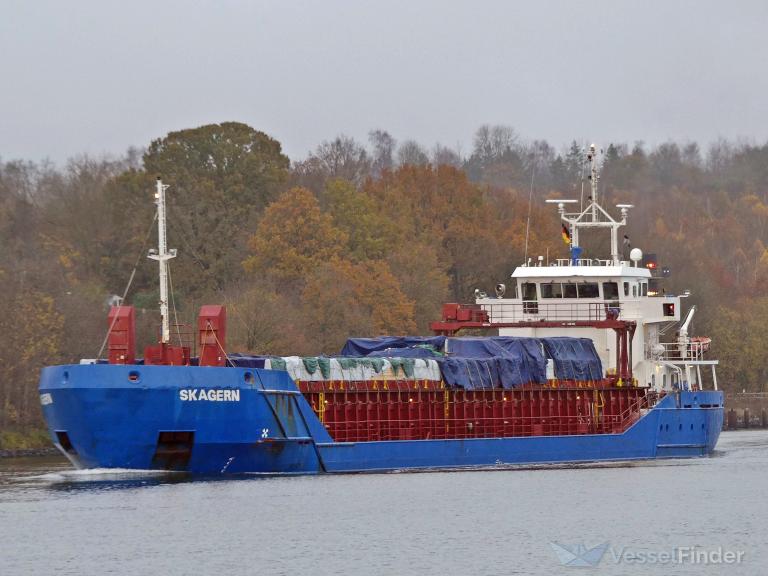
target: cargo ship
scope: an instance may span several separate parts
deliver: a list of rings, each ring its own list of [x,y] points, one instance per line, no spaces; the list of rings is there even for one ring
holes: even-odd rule
[[[707,456],[714,450],[723,422],[723,393],[717,389],[716,361],[708,358],[710,339],[690,335],[695,306],[680,316],[687,293],[672,295],[659,287],[666,271],[655,260],[618,238],[632,205],[616,205],[621,215],[615,219],[598,201],[598,153],[593,145],[588,152],[591,194],[586,202],[555,198],[569,257],[550,261],[528,258],[490,295],[476,289],[474,302],[445,304],[430,336],[350,338],[337,357],[249,356],[227,351],[225,307],[213,305],[200,308],[194,345],[173,342],[169,320],[168,264],[176,253],[166,247],[165,185],[158,179],[155,193],[159,246],[148,255],[159,264],[161,330],[158,343],[145,348],[142,359],[137,357],[134,308],[121,303],[109,309],[105,358],[43,368],[39,388],[41,407],[54,445],[78,468],[110,468],[184,471],[199,474],[306,474],[486,468]],[[610,233],[610,255],[603,259],[585,257],[579,235],[594,229]]]

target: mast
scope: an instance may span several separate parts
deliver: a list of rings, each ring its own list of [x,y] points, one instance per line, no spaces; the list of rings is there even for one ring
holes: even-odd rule
[[[170,187],[164,184],[159,176],[156,183],[155,202],[157,206],[158,230],[158,250],[150,249],[148,258],[158,261],[159,271],[160,309],[162,324],[161,338],[160,342],[164,344],[170,342],[170,331],[168,305],[168,266],[167,261],[175,257],[177,253],[176,249],[167,249],[166,226],[166,213],[165,190]]]
[[[580,252],[580,230],[589,228],[608,229],[610,233],[610,240],[611,250],[609,262],[613,265],[619,265],[622,261],[619,249],[618,232],[621,227],[626,225],[628,210],[634,206],[630,204],[617,204],[616,207],[620,209],[621,218],[617,220],[608,213],[599,203],[599,189],[598,185],[600,177],[598,162],[598,152],[595,144],[591,144],[587,156],[590,166],[590,172],[589,176],[591,197],[586,209],[579,207],[580,212],[567,212],[566,205],[578,203],[578,200],[562,199],[547,199],[547,203],[557,204],[559,214],[564,225],[568,227],[571,239],[571,249],[572,261],[575,266]]]
[[[599,175],[598,171],[596,147],[594,143],[590,147],[589,152],[587,157],[590,163],[590,174],[589,178],[590,180],[592,204],[591,206],[593,222],[596,222],[598,214],[597,207],[599,205],[598,196],[598,185]]]

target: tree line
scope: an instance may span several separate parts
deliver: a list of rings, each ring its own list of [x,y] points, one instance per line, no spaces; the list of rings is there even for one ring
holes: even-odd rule
[[[524,141],[508,126],[483,126],[477,129],[469,155],[439,144],[428,148],[413,140],[398,141],[385,130],[371,131],[367,145],[342,135],[321,143],[306,158],[291,161],[274,138],[244,124],[232,122],[173,132],[117,159],[74,157],[63,166],[19,160],[0,161],[0,295],[3,314],[0,320],[0,430],[40,425],[36,385],[42,366],[97,357],[105,335],[108,304],[127,290],[126,302],[137,307],[139,350],[156,339],[159,321],[155,263],[146,259],[146,250],[156,244],[153,195],[156,176],[168,184],[169,244],[180,252],[171,263],[173,324],[192,324],[200,303],[225,303],[229,309],[229,349],[259,354],[334,354],[349,335],[426,332],[445,301],[470,301],[475,287],[489,291],[529,256],[566,257],[557,215],[544,199],[588,195],[583,142],[557,149],[543,140]],[[675,292],[691,289],[690,303],[700,304],[695,330],[712,335],[723,387],[763,392],[768,374],[768,348],[762,341],[768,314],[768,145],[720,140],[703,152],[696,143],[609,144],[603,148],[600,186],[604,205],[635,203],[628,228],[632,244],[659,255],[660,262],[672,270],[666,289]],[[604,255],[607,244],[585,244],[587,255]]]

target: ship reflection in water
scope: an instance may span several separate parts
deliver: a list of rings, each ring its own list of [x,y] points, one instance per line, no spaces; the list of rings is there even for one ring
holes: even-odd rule
[[[554,552],[551,542],[591,549],[609,543],[597,569],[601,573],[668,574],[669,562],[631,562],[678,548],[743,553],[740,564],[709,570],[725,574],[760,573],[768,558],[764,480],[768,470],[768,431],[723,432],[714,456],[705,458],[455,473],[349,475],[317,477],[266,477],[242,475],[223,479],[193,478],[183,474],[131,471],[73,471],[66,460],[41,458],[0,460],[0,528],[5,535],[2,574],[197,573],[260,574],[534,574],[573,573]],[[699,573],[702,565],[678,565],[678,573]],[[616,565],[616,554],[624,550],[621,567]]]

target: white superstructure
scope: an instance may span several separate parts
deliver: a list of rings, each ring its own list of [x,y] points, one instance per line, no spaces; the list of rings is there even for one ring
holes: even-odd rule
[[[690,322],[696,307],[691,307],[684,322],[680,324],[681,303],[688,294],[676,295],[660,294],[649,288],[653,277],[650,269],[641,265],[643,254],[638,248],[632,249],[628,255],[619,252],[619,230],[626,222],[631,205],[618,205],[622,219],[616,221],[598,202],[598,187],[597,152],[593,144],[588,154],[592,195],[585,206],[577,212],[568,212],[566,208],[577,200],[550,200],[557,205],[563,225],[564,238],[570,236],[571,258],[545,263],[541,256],[534,264],[529,260],[511,274],[511,286],[498,285],[495,298],[476,292],[476,303],[489,314],[490,324],[529,323],[524,327],[499,327],[499,335],[542,337],[553,336],[553,328],[530,326],[531,322],[559,322],[564,324],[557,329],[557,336],[586,337],[592,339],[608,374],[617,364],[618,340],[613,329],[568,325],[569,321],[584,323],[615,319],[636,322],[636,328],[630,346],[630,364],[637,384],[659,390],[704,388],[702,367],[711,368],[711,385],[717,388],[715,367],[718,361],[704,358],[710,341],[705,338],[694,338],[689,335]],[[581,232],[596,228],[610,231],[611,253],[608,259],[583,258],[579,242]]]

